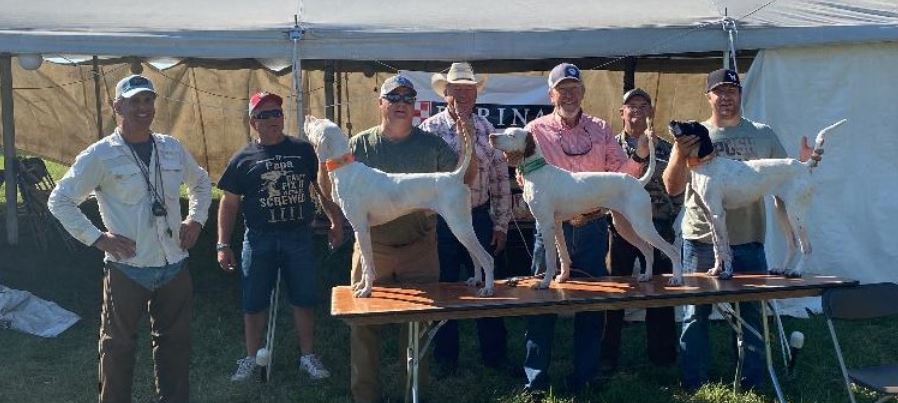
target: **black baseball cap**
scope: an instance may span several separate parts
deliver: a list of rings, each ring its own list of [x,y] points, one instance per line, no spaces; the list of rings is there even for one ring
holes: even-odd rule
[[[741,89],[742,88],[740,80],[737,72],[729,69],[719,69],[709,73],[707,80],[706,93],[721,85],[732,85]]]

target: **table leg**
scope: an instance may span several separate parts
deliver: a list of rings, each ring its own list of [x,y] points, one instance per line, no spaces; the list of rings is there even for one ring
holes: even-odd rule
[[[419,366],[420,360],[439,328],[443,326],[447,321],[443,320],[437,323],[427,322],[408,322],[407,370],[405,402],[417,403],[419,400]],[[421,342],[424,342],[422,347]]]
[[[744,364],[745,350],[744,335],[740,307],[738,303],[734,305],[734,310],[737,321],[734,327],[737,339],[737,363],[734,382],[734,392],[739,393],[741,389],[741,379],[742,369]]]
[[[774,368],[770,344],[769,329],[767,317],[767,301],[761,301],[762,312],[761,320],[762,320],[764,340],[766,360],[767,368],[779,402],[784,403],[786,402]]]

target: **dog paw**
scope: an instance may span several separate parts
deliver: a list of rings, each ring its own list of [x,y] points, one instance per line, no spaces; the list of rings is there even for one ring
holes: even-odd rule
[[[709,276],[717,276],[721,273],[721,269],[717,268],[713,268],[709,270],[708,269],[707,274]]]
[[[682,286],[684,282],[682,276],[674,276],[669,279],[668,284],[670,286]]]
[[[539,290],[549,288],[550,282],[548,281],[541,281],[532,285],[531,288]]]
[[[802,277],[802,272],[799,270],[789,270],[785,272],[785,276],[789,278],[798,278]]]
[[[646,273],[642,273],[638,275],[637,274],[636,278],[638,282],[647,282],[652,280],[652,276]]]
[[[555,277],[555,281],[558,283],[562,283],[567,281],[568,279],[569,281],[569,274],[560,274]],[[547,286],[548,288],[548,283]]]
[[[768,272],[771,274],[777,275],[782,274],[786,271],[784,268],[774,267],[773,268],[769,268]]]
[[[354,297],[359,298],[369,298],[372,292],[372,288],[370,287],[364,287],[354,292]]]
[[[483,284],[481,280],[476,278],[477,277],[469,277],[465,282],[467,286],[472,286],[470,287],[478,286]]]
[[[483,297],[490,297],[494,295],[494,289],[490,287],[482,287],[478,292],[478,296]]]

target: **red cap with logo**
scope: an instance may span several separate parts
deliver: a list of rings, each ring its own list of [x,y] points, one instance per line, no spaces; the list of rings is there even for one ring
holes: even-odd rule
[[[263,92],[258,92],[251,96],[248,107],[248,112],[251,116],[253,112],[259,105],[269,101],[274,102],[278,105],[281,106],[284,100],[279,96],[273,93],[262,91]]]

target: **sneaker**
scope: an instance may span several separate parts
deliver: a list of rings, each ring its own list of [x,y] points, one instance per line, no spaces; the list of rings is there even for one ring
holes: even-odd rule
[[[298,366],[301,370],[307,372],[312,379],[322,379],[330,377],[330,372],[326,369],[318,357],[312,353],[300,357]]]
[[[247,380],[253,375],[255,371],[258,367],[255,362],[255,357],[245,357],[237,361],[237,368],[233,375],[231,376],[230,380],[234,382],[242,382]]]

